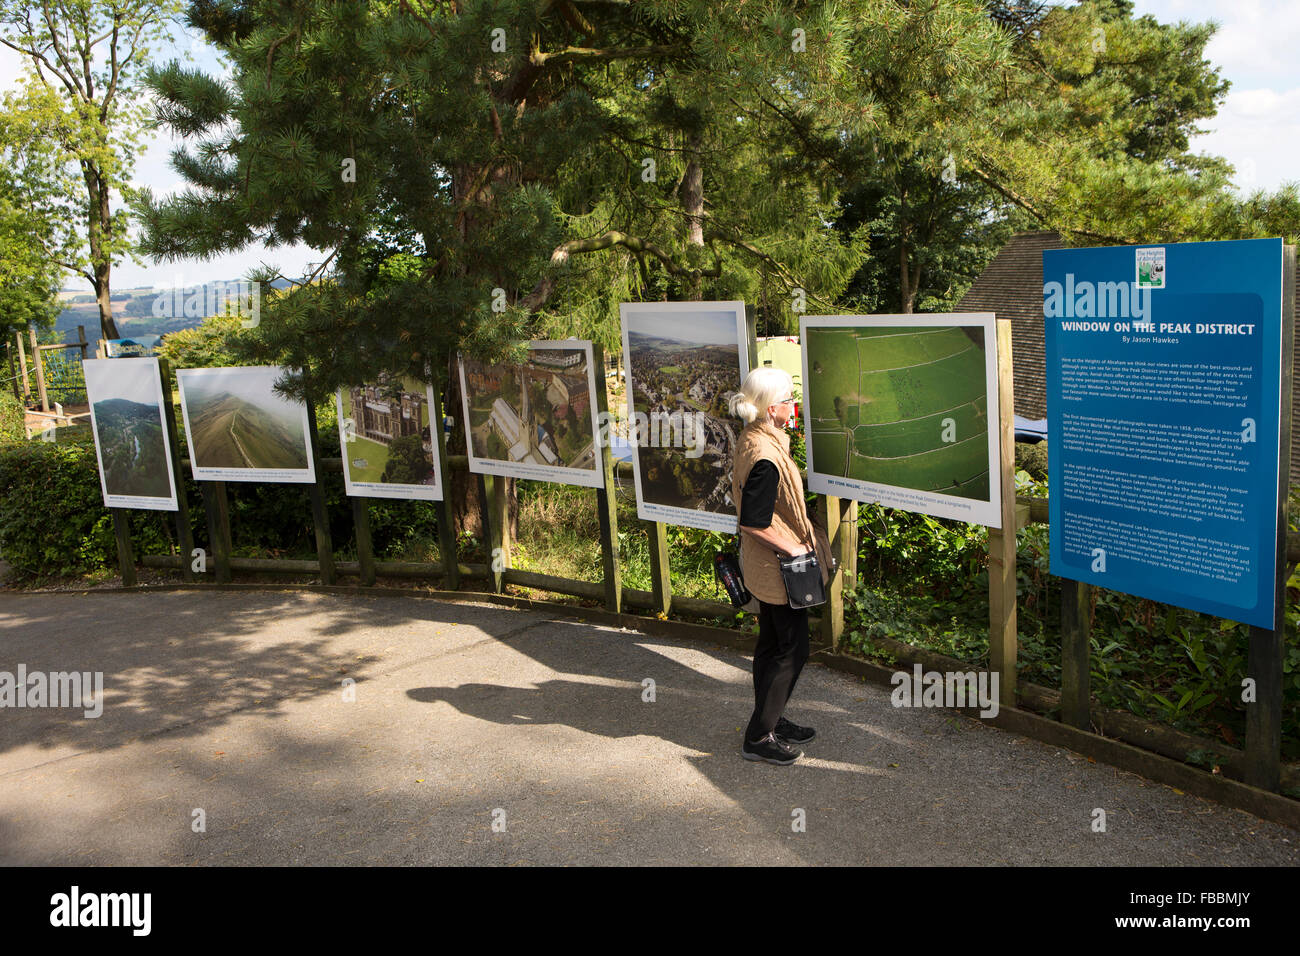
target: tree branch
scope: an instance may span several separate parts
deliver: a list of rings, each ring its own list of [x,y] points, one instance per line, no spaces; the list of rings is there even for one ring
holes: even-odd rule
[[[577,47],[570,46],[562,50],[551,53],[535,50],[530,53],[529,61],[538,68],[548,64],[558,64],[585,61],[609,61],[647,56],[668,55],[681,52],[677,46],[669,45],[652,45],[635,48],[611,48],[601,49]]]

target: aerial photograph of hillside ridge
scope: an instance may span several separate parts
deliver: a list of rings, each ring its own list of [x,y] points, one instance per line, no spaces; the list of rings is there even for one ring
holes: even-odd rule
[[[644,313],[626,316],[630,377],[630,415],[640,412],[659,425],[658,434],[641,435],[637,450],[642,494],[647,503],[732,515],[730,472],[732,451],[740,423],[728,415],[728,399],[740,386],[740,356],[736,318],[733,312],[702,310],[698,312]]]
[[[157,400],[160,388],[156,363],[151,361],[92,360],[84,363],[87,392],[91,408],[104,486],[106,495],[153,498],[170,498],[173,491],[162,413]]]
[[[272,385],[284,373],[279,367],[266,367],[178,370],[178,375],[190,445],[196,466],[204,468],[269,469],[304,469],[308,467],[309,457],[303,421],[303,405],[289,401],[273,391]]]

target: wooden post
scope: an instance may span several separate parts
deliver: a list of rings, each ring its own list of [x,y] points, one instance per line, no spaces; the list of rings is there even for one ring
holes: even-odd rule
[[[672,599],[669,552],[665,524],[658,522],[648,522],[648,530],[650,570],[653,600],[652,613],[662,613],[666,615],[671,611]]]
[[[495,594],[503,591],[503,573],[508,564],[508,556],[505,549],[501,516],[506,511],[499,506],[498,498],[503,498],[502,489],[505,479],[490,475],[479,475],[479,485],[484,506],[483,517],[487,532],[486,555]]]
[[[17,349],[19,357],[19,363],[21,374],[23,393],[22,398],[24,402],[29,401],[32,393],[29,377],[26,354],[22,335],[19,331],[16,335]]]
[[[351,500],[354,523],[361,586],[373,586],[377,580],[369,520],[368,498],[353,495]]]
[[[615,613],[621,613],[622,594],[621,559],[618,536],[617,508],[613,462],[609,442],[605,440],[599,449],[599,459],[604,485],[596,490],[597,507],[602,555],[602,566],[606,608]],[[652,586],[658,584],[655,594],[656,608],[663,602],[664,611],[671,600],[671,588],[666,584],[668,564],[666,541],[661,527],[657,524],[651,531],[652,546],[651,556],[652,576],[657,563],[662,562],[663,578],[652,581]],[[603,376],[593,397],[598,415],[608,416],[608,399]],[[593,342],[593,367],[604,369],[604,354],[602,346]],[[631,399],[631,381],[625,384],[629,392],[629,412]],[[655,549],[662,544],[662,548],[656,556]]]
[[[310,443],[310,452],[314,465],[315,480],[309,488],[321,584],[333,585],[336,580],[334,561],[328,514],[325,501],[323,470],[321,466],[319,451],[319,442],[313,398],[309,394],[306,403]]]
[[[204,501],[209,537],[209,544],[212,549],[217,583],[229,583],[231,579],[231,569],[230,560],[232,547],[229,519],[229,509],[225,483],[221,481],[201,481],[200,486]]]
[[[181,559],[183,580],[190,584],[197,579],[192,566],[194,546],[182,464],[180,458],[178,430],[173,402],[173,394],[169,364],[165,359],[158,359],[163,399],[164,426],[172,460],[174,481],[177,501],[176,524],[178,548]]]
[[[1249,631],[1247,674],[1255,683],[1255,701],[1246,704],[1245,783],[1274,792],[1279,791],[1281,779],[1281,730],[1283,695],[1287,558],[1288,505],[1291,446],[1296,277],[1296,251],[1294,246],[1285,246],[1283,251],[1282,342],[1280,396],[1278,478],[1278,504],[1276,516],[1275,557],[1276,565],[1273,628],[1251,627]]]
[[[31,392],[31,388],[27,366],[27,362],[23,340],[22,333],[18,332],[16,335],[17,349],[19,357],[19,363],[21,374],[23,392],[22,399],[25,403],[30,400]]]
[[[23,397],[20,391],[18,383],[18,372],[15,366],[13,349],[6,340],[6,354],[10,371],[10,380],[12,389],[15,397],[21,402]]]
[[[40,354],[40,350],[35,330],[30,330],[29,334],[33,353],[33,359],[34,371],[37,383],[42,410],[46,412],[50,412],[50,407],[47,394],[43,365]]]
[[[430,421],[438,456],[438,486],[444,496],[438,503],[438,526],[439,548],[443,569],[443,585],[446,590],[458,590],[460,581],[455,527],[449,499],[449,469],[446,464],[445,430],[444,415],[439,394],[435,386],[434,401],[430,409]]]
[[[1000,483],[1002,528],[988,531],[990,607],[989,670],[999,675],[999,702],[1005,706],[1015,706],[1017,698],[1017,651],[1018,639],[1016,609],[1016,505],[1014,482],[1014,420],[1011,336],[1011,320],[997,319],[996,324],[997,371],[1000,447],[999,473],[991,478]]]
[[[844,537],[843,544],[839,556],[843,585],[851,590],[857,587],[857,570],[859,543],[858,534],[858,504],[856,500],[843,499],[841,506],[842,510],[841,521],[841,533]]]
[[[821,610],[821,634],[823,642],[837,650],[844,631],[843,575],[837,571],[827,586],[827,602]],[[842,503],[838,496],[823,495],[818,497],[818,507],[830,540],[832,557],[841,559],[840,553],[844,545],[843,525],[841,521]]]
[[[83,362],[86,358],[88,343],[83,325],[78,325],[77,328],[79,342],[78,342]]]
[[[1061,719],[1064,724],[1084,730],[1090,730],[1090,670],[1091,584],[1062,578],[1061,617],[1062,673],[1061,680]]]
[[[128,509],[111,508],[117,547],[121,578],[123,587],[134,587],[137,583],[133,552],[130,536],[129,513]]]

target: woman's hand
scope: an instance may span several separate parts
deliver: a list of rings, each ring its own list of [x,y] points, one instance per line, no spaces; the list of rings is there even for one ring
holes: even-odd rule
[[[769,527],[760,529],[740,526],[740,530],[749,534],[772,549],[777,554],[784,557],[793,557],[807,552],[808,548],[802,544],[787,539]]]

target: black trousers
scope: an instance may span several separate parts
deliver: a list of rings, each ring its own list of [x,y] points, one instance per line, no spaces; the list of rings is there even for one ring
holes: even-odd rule
[[[753,672],[755,708],[745,732],[745,739],[753,743],[773,731],[784,710],[810,652],[809,639],[808,611],[759,601],[759,636],[754,655]]]

